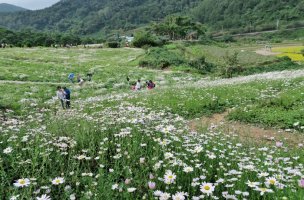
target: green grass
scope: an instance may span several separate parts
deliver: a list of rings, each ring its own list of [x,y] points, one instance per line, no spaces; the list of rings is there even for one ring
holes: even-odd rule
[[[15,49],[9,49],[1,50],[0,57],[0,63],[4,71],[1,75],[0,79],[5,80],[41,81],[42,82],[67,82],[68,74],[72,72],[76,75],[79,74],[84,78],[86,78],[86,74],[91,70],[94,74],[93,78],[101,82],[105,82],[111,78],[118,80],[129,75],[140,76],[142,73],[142,69],[134,70],[132,66],[136,65],[136,63],[132,63],[137,57],[143,53],[143,51],[139,49],[119,49],[115,50],[111,49],[63,49],[41,48],[19,49],[13,48]]]
[[[262,96],[260,101],[255,102],[252,104],[244,105],[238,108],[230,114],[230,119],[242,121],[251,123],[262,124],[269,127],[288,128],[293,128],[298,130],[303,131],[304,127],[304,116],[303,101],[304,93],[302,92],[304,88],[304,83],[303,79],[292,82],[278,82],[275,86],[263,91]],[[288,89],[284,88],[288,83]]]
[[[0,107],[15,111],[13,113],[7,110],[5,120],[0,111],[0,193],[2,199],[9,199],[16,196],[20,199],[35,199],[45,194],[53,199],[69,199],[74,196],[78,199],[155,199],[154,191],[168,192],[172,198],[180,192],[187,193],[189,199],[202,195],[211,200],[200,188],[205,182],[213,184],[215,189],[211,194],[222,200],[224,191],[238,199],[246,198],[251,200],[264,199],[269,200],[278,198],[301,199],[304,192],[298,185],[303,173],[304,152],[300,140],[298,147],[291,148],[286,144],[278,148],[274,141],[270,143],[249,144],[218,129],[190,130],[188,126],[189,120],[222,112],[231,108],[230,119],[267,126],[282,128],[295,128],[301,131],[303,120],[303,96],[304,78],[291,80],[250,82],[243,84],[201,87],[202,76],[178,71],[155,71],[137,67],[138,60],[132,60],[144,54],[141,50],[117,49],[86,50],[82,49],[10,49],[0,50],[0,70],[4,71],[5,80],[28,80],[24,84],[0,82]],[[57,85],[68,86],[72,92],[72,110],[61,110],[58,99],[52,99],[55,94]],[[85,74],[87,70],[94,70],[93,81],[82,86],[67,83],[66,76],[72,70],[63,66],[73,66],[74,72]],[[126,81],[127,74],[133,81],[138,78],[155,80],[156,86],[155,90],[131,91]],[[245,184],[249,181],[259,182],[260,187],[271,189],[272,193],[262,194]],[[13,185],[20,178],[27,178],[31,180],[28,187],[19,188]],[[163,180],[169,169],[177,177],[170,185]],[[273,178],[282,185],[266,185],[267,178]],[[55,186],[51,181],[57,177],[62,177],[65,182]],[[149,181],[155,183],[155,190],[148,187]],[[270,174],[266,178],[259,175],[266,172]],[[20,73],[28,76],[20,79]],[[131,188],[135,188],[135,192],[127,192]],[[169,48],[175,50],[172,44]]]
[[[299,129],[300,126],[304,126],[303,100],[303,89],[304,79],[298,79],[293,81],[281,81],[259,82],[254,82],[245,84],[229,86],[220,86],[208,88],[190,87],[192,86],[182,87],[175,86],[174,88],[163,89],[146,93],[134,99],[134,102],[139,101],[143,101],[148,105],[160,109],[169,108],[171,112],[178,114],[188,119],[192,119],[203,116],[209,116],[216,113],[221,113],[228,109],[234,109],[229,115],[229,119],[237,120],[249,123],[259,124],[266,127],[289,128],[295,128]],[[292,125],[297,122],[301,123],[296,128]]]
[[[276,58],[271,56],[263,56],[255,53],[256,49],[262,48],[256,45],[247,45],[229,44],[231,45],[220,46],[198,45],[190,46],[186,48],[189,53],[189,56],[193,56],[197,57],[198,56],[203,55],[206,57],[207,61],[213,63],[217,65],[225,65],[225,61],[224,58],[227,54],[230,55],[237,51],[238,54],[239,64],[244,67],[252,65],[256,65],[263,64],[263,63],[275,61]]]

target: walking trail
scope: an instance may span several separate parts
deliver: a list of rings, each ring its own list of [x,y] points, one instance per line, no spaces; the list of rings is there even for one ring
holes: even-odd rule
[[[212,87],[224,85],[231,85],[242,84],[256,81],[275,80],[284,80],[282,79],[288,80],[297,78],[302,77],[304,77],[304,70],[302,69],[300,70],[285,71],[275,72],[271,72],[246,76],[237,77],[229,79],[225,79],[209,80],[205,80],[199,81],[193,84],[193,86],[202,87]]]
[[[267,50],[266,51],[264,47],[263,49],[256,50],[255,53],[265,56],[271,56],[280,54],[280,52],[274,52]]]
[[[211,117],[203,117],[200,119],[193,120],[189,122],[189,126],[191,130],[198,130],[202,128],[216,129],[225,133],[231,136],[231,137],[236,136],[240,138],[242,142],[258,144],[265,143],[275,144],[278,141],[283,142],[284,146],[287,144],[288,146],[296,148],[303,145],[304,139],[304,135],[299,133],[289,131],[279,130],[272,128],[264,128],[235,121],[230,121],[226,120],[226,116],[229,114],[229,110],[225,112],[220,114],[215,114]]]
[[[22,81],[6,80],[0,80],[0,84],[8,84],[6,83],[11,84],[28,84],[43,85],[48,85],[46,84],[53,85],[63,85],[68,83],[66,81],[65,83],[59,82],[45,82],[29,81]]]
[[[247,83],[255,81],[274,80],[280,80],[285,79],[287,80],[302,77],[304,77],[304,69],[300,69],[302,70],[292,70],[288,71],[272,72],[257,74],[246,76],[236,77],[228,79],[224,79],[208,80],[205,79],[197,81],[192,84],[186,84],[185,86],[209,87],[211,87],[225,85],[233,85]],[[66,82],[47,82],[25,81],[3,80],[0,80],[0,84],[7,84],[5,83],[14,84],[35,84],[42,85],[46,84],[55,85],[63,85],[68,83]],[[179,87],[181,86],[176,86]]]

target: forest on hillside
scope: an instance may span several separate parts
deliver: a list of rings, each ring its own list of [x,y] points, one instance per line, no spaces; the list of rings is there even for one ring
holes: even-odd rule
[[[135,29],[155,22],[159,22],[167,16],[173,14],[186,15],[207,26],[209,30],[214,32],[223,30],[237,33],[279,29],[298,27],[303,27],[304,23],[303,18],[304,4],[304,0],[250,0],[246,1],[240,0],[181,0],[177,1],[173,0],[61,0],[60,2],[46,9],[35,11],[28,11],[12,14],[0,14],[0,26],[12,30],[18,30],[29,29],[41,31],[50,31],[70,33],[81,35],[95,35],[98,33],[108,34],[112,31],[126,31]]]
[[[192,13],[195,18],[202,23],[206,24],[214,30],[230,29],[235,29],[236,32],[247,32],[267,30],[272,30],[279,28],[303,27],[304,23],[303,18],[304,4],[304,0],[245,0],[203,0],[193,11]]]
[[[120,29],[129,30],[149,23],[152,21],[157,21],[162,19],[166,16],[171,14],[185,12],[191,8],[194,8],[200,0],[181,0],[177,1],[173,0],[73,0],[65,1],[63,0],[51,7],[43,10],[35,11],[28,11],[12,15],[10,14],[2,14],[0,17],[0,25],[9,29],[16,30],[20,30],[26,28],[30,28],[41,31],[49,31],[70,32],[82,35],[86,35],[100,32],[104,32],[115,29]]]

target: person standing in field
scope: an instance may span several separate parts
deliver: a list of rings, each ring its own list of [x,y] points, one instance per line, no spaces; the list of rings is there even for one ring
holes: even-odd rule
[[[72,83],[74,82],[74,73],[70,73],[68,76],[69,81]]]
[[[135,86],[135,90],[140,90],[141,88],[141,80],[139,78]]]
[[[77,79],[77,81],[81,87],[84,83],[84,81],[81,77],[80,74],[78,74]]]
[[[92,80],[93,73],[92,72],[88,72],[87,75],[87,80],[90,81]]]
[[[60,87],[62,86],[58,86],[57,89],[57,93],[56,91],[57,96],[61,103],[63,109],[65,109],[64,103],[65,99],[65,95],[64,90]]]
[[[79,73],[77,76],[77,82],[80,83],[82,79]]]
[[[66,109],[69,109],[70,107],[70,96],[71,92],[68,88],[64,87],[63,89],[65,94],[65,97]]]

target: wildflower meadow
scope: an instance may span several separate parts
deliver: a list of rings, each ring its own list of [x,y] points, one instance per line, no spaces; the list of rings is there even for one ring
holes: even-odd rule
[[[32,200],[123,199],[190,200],[208,199],[251,200],[268,200],[281,199],[300,200],[304,199],[304,86],[303,70],[279,72],[230,79],[210,78],[199,75],[175,71],[164,71],[144,69],[137,66],[142,50],[114,49],[51,49],[45,48],[21,49],[13,48],[8,50],[0,50],[1,65],[0,86],[0,199],[19,200],[27,199]],[[265,139],[267,135],[258,137],[245,137],[235,129],[227,129],[225,123],[238,123],[238,126],[249,125],[272,131],[276,136]],[[59,100],[55,97],[57,85],[68,87],[71,91],[71,109],[62,109]],[[154,90],[132,91],[130,83],[125,79],[128,75],[133,82],[139,79],[143,81],[151,79],[157,84]],[[82,85],[71,83],[67,79],[69,71],[85,76],[88,70],[94,72],[91,82],[87,81]],[[211,119],[214,114],[221,114],[227,112],[224,122],[192,126],[195,120],[200,122],[203,117]]]

